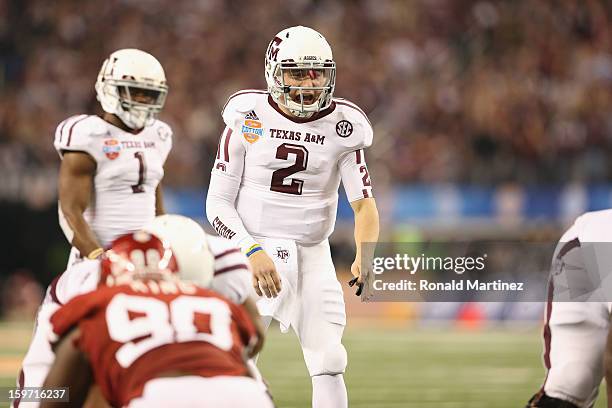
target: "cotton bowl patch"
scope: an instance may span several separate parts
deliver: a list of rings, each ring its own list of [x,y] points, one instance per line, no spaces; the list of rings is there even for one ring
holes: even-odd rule
[[[252,143],[256,142],[263,134],[262,123],[259,121],[251,119],[245,119],[242,129],[243,136],[247,142]]]
[[[104,142],[103,151],[107,158],[111,160],[112,160],[116,159],[119,155],[121,150],[121,146],[118,140],[114,139],[106,139],[108,140],[104,140]]]

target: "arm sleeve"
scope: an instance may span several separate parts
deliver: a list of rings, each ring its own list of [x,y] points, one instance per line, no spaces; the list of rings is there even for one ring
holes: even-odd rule
[[[221,137],[214,166],[211,173],[211,179],[206,200],[206,211],[207,217],[212,226],[220,236],[229,239],[244,252],[257,243],[247,231],[235,207],[235,202],[242,178],[246,148],[238,134],[234,135],[232,128],[226,127]]]
[[[90,154],[95,160],[97,157],[96,152],[87,128],[82,122],[90,116],[87,115],[77,115],[67,119],[60,123],[56,129],[54,141],[54,146],[61,158],[63,157],[63,151],[80,151]]]
[[[359,149],[344,154],[340,159],[338,164],[341,175],[343,185],[347,195],[349,202],[356,201],[365,198],[373,197],[370,177],[365,158],[363,149]]]

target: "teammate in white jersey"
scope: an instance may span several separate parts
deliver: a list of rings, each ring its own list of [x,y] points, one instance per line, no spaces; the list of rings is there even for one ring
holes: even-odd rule
[[[263,342],[265,331],[261,325],[254,299],[250,296],[252,292],[250,284],[252,274],[248,266],[248,262],[244,254],[228,240],[207,234],[198,223],[191,219],[180,215],[168,214],[157,217],[142,229],[165,240],[170,245],[177,260],[181,279],[190,281],[218,292],[233,302],[244,306],[252,318],[256,328],[259,340]],[[208,282],[207,270],[213,270],[212,281]],[[261,349],[263,343],[253,346],[257,352]],[[206,265],[209,259],[213,260],[213,265]]]
[[[337,279],[329,248],[328,237],[334,228],[340,180],[343,184],[355,215],[355,237],[357,252],[351,271],[361,286],[367,274],[361,271],[361,244],[378,240],[378,216],[363,150],[371,145],[373,136],[372,127],[362,110],[349,101],[333,98],[336,70],[330,46],[322,35],[309,28],[299,26],[286,29],[277,34],[268,47],[265,59],[268,91],[244,90],[231,96],[222,113],[226,127],[220,140],[206,203],[207,216],[218,234],[235,242],[248,257],[254,274],[254,288],[261,297],[258,304],[260,314],[279,320],[283,332],[292,326],[300,341],[308,370],[312,378],[314,407],[346,407],[348,402],[343,377],[348,358],[341,341],[346,319],[342,289]]]
[[[59,212],[60,224],[72,247],[66,271],[52,282],[37,316],[37,324],[29,350],[24,359],[18,385],[32,387],[41,386],[53,358],[47,338],[49,311],[57,304],[63,304],[76,295],[95,289],[99,271],[99,258],[104,252],[103,248],[118,236],[141,228],[158,214],[164,214],[161,183],[164,173],[163,166],[172,146],[172,131],[168,125],[155,118],[164,105],[168,89],[163,68],[157,59],[148,53],[134,49],[123,49],[112,53],[103,63],[95,85],[97,97],[104,111],[101,117],[83,114],[71,117],[60,123],[55,134],[54,146],[62,159],[59,178]]]
[[[604,357],[612,312],[612,283],[609,278],[612,267],[612,209],[586,213],[579,217],[560,239],[553,257],[544,331],[544,361],[547,372],[542,388],[529,402],[527,407],[548,408],[588,408],[594,405],[604,373]]]

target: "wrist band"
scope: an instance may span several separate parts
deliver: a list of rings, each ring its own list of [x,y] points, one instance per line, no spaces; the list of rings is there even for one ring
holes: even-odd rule
[[[88,259],[93,260],[99,257],[104,251],[104,249],[102,248],[97,248],[93,250],[87,255],[87,257]]]
[[[249,257],[253,254],[259,251],[263,250],[263,248],[258,244],[256,244],[252,246],[247,250],[246,256]]]

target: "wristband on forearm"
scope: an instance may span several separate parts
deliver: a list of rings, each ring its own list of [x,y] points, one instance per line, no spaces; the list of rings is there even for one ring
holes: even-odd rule
[[[246,256],[249,257],[255,253],[264,249],[258,244],[255,244],[248,248],[246,252]]]
[[[90,252],[87,256],[88,259],[93,260],[98,258],[99,256],[103,254],[104,250],[103,248],[98,247]]]

